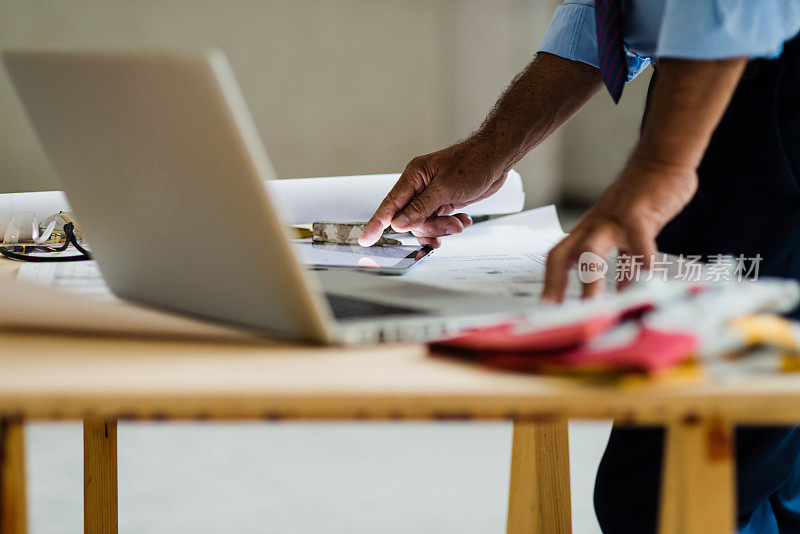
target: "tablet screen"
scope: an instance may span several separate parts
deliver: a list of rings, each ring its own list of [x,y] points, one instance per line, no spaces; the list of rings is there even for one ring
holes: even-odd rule
[[[390,245],[367,247],[355,245],[313,243],[308,241],[300,242],[295,240],[294,244],[303,264],[310,267],[352,268],[394,271],[404,271],[425,257],[431,250],[422,246],[410,245]]]

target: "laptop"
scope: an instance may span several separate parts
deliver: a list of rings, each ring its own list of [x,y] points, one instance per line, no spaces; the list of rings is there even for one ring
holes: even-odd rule
[[[303,267],[277,206],[272,203],[262,181],[274,177],[271,165],[226,56],[217,50],[206,53],[3,51],[3,62],[42,146],[59,179],[109,288],[122,299],[233,325],[290,340],[320,343],[362,343],[436,339],[462,329],[501,321],[522,311],[513,299],[446,290],[362,272],[338,269],[320,270]]]

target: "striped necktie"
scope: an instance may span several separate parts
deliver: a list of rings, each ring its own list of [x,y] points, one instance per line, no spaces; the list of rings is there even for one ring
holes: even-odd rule
[[[595,14],[600,71],[604,82],[615,103],[619,102],[627,75],[627,63],[623,44],[621,6],[621,0],[595,0]]]

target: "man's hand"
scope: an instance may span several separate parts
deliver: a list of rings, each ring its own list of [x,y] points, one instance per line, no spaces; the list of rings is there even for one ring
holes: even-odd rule
[[[509,86],[479,129],[465,141],[440,151],[413,159],[408,165],[397,183],[378,208],[359,240],[361,245],[369,246],[375,243],[384,229],[391,225],[397,231],[412,231],[421,243],[435,248],[440,245],[439,237],[460,232],[472,223],[468,215],[454,212],[495,193],[503,184],[512,166],[565,122],[598,91],[602,84],[598,69],[585,64],[541,52]]]
[[[396,184],[377,209],[359,240],[361,246],[371,246],[391,223],[393,229],[400,232],[411,231],[418,239],[421,244],[435,248],[440,245],[439,237],[459,233],[473,222],[466,213],[453,213],[472,203],[492,195],[502,186],[507,176],[507,171],[492,162],[489,154],[474,142],[464,142],[434,153],[415,158],[409,163]]]
[[[707,61],[661,59],[658,65],[658,74],[650,98],[641,138],[625,168],[617,180],[583,218],[573,232],[550,252],[547,261],[543,300],[558,302],[563,299],[568,279],[568,272],[583,252],[592,252],[604,258],[615,247],[620,253],[643,258],[643,268],[648,268],[656,249],[655,240],[659,232],[691,199],[697,187],[697,169],[713,132],[725,111],[746,64],[744,57],[723,60]],[[598,294],[604,287],[601,280],[583,286],[583,296],[588,297]]]
[[[617,248],[620,255],[627,255],[641,261],[640,267],[649,269],[653,255],[657,252],[655,239],[663,227],[693,197],[697,184],[697,175],[693,168],[669,167],[653,162],[632,160],[619,178],[587,213],[574,230],[548,253],[543,300],[557,302],[563,299],[568,280],[568,270],[577,263],[582,252],[591,252],[603,258],[607,257],[613,248]],[[583,297],[593,297],[603,290],[605,281],[601,279],[583,286]]]

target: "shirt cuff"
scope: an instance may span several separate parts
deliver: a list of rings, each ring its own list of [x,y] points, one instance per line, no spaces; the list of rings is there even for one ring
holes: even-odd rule
[[[627,72],[627,77],[626,82],[629,82],[636,78],[639,74],[649,66],[651,62],[651,58],[640,56],[626,50]]]
[[[557,7],[538,50],[571,60],[579,61],[599,69],[595,15],[593,4],[589,3],[565,3]],[[627,64],[627,73],[626,82],[631,81],[649,65],[650,60],[628,52],[626,56]]]
[[[598,55],[594,9],[593,5],[577,4],[563,4],[557,7],[538,50],[568,59],[582,62],[598,68]]]

